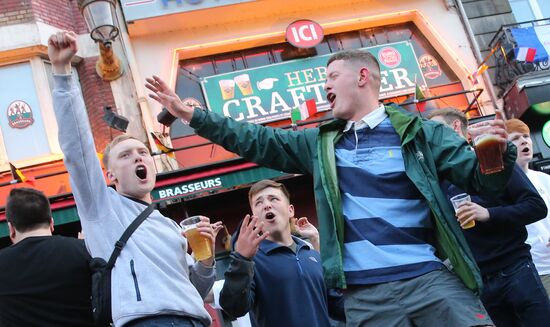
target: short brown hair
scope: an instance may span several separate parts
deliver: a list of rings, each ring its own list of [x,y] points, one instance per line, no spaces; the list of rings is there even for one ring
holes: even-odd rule
[[[347,62],[351,62],[357,64],[365,65],[369,70],[370,74],[369,74],[371,81],[375,82],[375,86],[377,86],[378,91],[380,87],[380,66],[377,60],[374,55],[367,51],[363,50],[345,50],[340,52],[333,54],[329,59],[327,63],[327,67],[333,62],[338,60],[342,60]]]
[[[448,107],[449,108],[436,109],[430,112],[430,113],[426,118],[431,119],[434,117],[441,116],[447,125],[451,125],[454,120],[459,120],[461,124],[461,129],[464,137],[467,137],[468,133],[467,130],[468,124],[468,120],[463,112],[456,108]]]
[[[103,164],[106,169],[109,169],[108,165],[110,156],[110,153],[113,147],[122,142],[130,139],[139,140],[132,136],[127,134],[122,134],[117,136],[104,148],[102,162]]]
[[[260,192],[261,191],[267,188],[275,188],[281,190],[288,200],[290,203],[290,195],[284,184],[273,181],[268,179],[264,179],[264,180],[259,181],[252,185],[249,191],[248,197],[249,199],[250,204],[251,203],[253,196]]]

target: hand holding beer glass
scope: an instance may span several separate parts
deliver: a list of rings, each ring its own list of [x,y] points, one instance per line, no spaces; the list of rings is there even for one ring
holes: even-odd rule
[[[504,170],[503,155],[506,149],[507,139],[507,134],[504,126],[503,115],[502,111],[496,110],[495,119],[470,125],[468,131],[472,139],[482,174],[492,174]]]
[[[462,205],[467,204],[465,203],[471,202],[471,196],[465,193],[461,193],[452,197],[450,200],[456,213]],[[464,225],[459,221],[460,222],[463,229],[467,229],[471,228],[475,226],[475,220],[471,220],[471,221]]]
[[[209,259],[213,257],[213,239],[214,241],[213,229],[209,221],[209,219],[203,216],[193,216],[183,220],[180,224],[183,229],[183,232],[189,243],[193,251],[193,253],[197,261],[201,261]]]

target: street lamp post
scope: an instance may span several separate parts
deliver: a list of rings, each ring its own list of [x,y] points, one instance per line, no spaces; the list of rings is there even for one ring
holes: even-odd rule
[[[113,51],[112,44],[120,32],[116,25],[115,0],[78,0],[78,5],[83,16],[90,31],[90,37],[97,43],[99,43],[100,56],[96,65],[96,72],[104,81],[111,81],[120,77],[123,72],[119,59]]]

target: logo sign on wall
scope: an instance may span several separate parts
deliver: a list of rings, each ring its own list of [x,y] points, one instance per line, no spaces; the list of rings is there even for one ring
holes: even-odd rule
[[[291,44],[296,47],[301,48],[308,48],[313,47],[317,45],[323,40],[324,34],[322,27],[317,23],[313,21],[309,20],[299,20],[292,23],[287,27],[286,32],[286,40]]]
[[[208,109],[239,121],[246,121],[256,123],[265,123],[289,118],[291,109],[297,107],[307,99],[315,99],[318,111],[324,111],[329,110],[329,104],[323,89],[326,79],[326,64],[331,54],[296,60],[260,67],[201,78],[201,82]],[[426,84],[411,43],[406,41],[363,49],[380,58],[381,75],[380,100],[415,92],[415,79],[420,86]]]
[[[437,78],[442,75],[442,71],[439,63],[436,59],[436,58],[431,55],[427,54],[424,54],[418,59],[420,67],[422,70],[423,76],[428,79],[432,80]]]
[[[34,120],[32,110],[30,106],[25,102],[21,100],[15,100],[8,106],[7,113],[8,123],[10,127],[18,129],[23,129],[33,124]]]

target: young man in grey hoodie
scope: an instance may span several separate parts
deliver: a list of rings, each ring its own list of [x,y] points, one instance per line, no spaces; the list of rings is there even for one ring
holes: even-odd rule
[[[103,161],[109,179],[114,185],[116,190],[107,186],[98,159],[83,100],[76,84],[71,77],[71,60],[77,51],[76,33],[63,31],[51,36],[48,42],[48,51],[54,73],[54,88],[53,93],[54,109],[59,129],[59,142],[65,157],[65,164],[69,172],[72,188],[88,249],[93,257],[109,258],[116,242],[128,226],[152,201],[150,193],[155,184],[156,174],[152,156],[144,144],[138,140],[126,135],[116,137],[105,149]],[[203,305],[203,299],[208,293],[215,279],[214,258],[194,263],[187,253],[187,241],[181,234],[181,228],[172,220],[163,216],[157,209],[133,233],[117,260],[112,272],[112,311],[114,326],[209,326],[212,320]],[[203,217],[198,230],[213,241],[214,237],[208,218]]]

